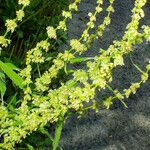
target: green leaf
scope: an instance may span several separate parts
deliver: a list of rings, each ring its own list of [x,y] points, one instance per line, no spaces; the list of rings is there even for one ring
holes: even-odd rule
[[[11,63],[6,63],[4,64],[8,66],[7,67],[11,68],[10,69],[18,71],[20,69],[18,68],[13,64]]]
[[[17,73],[13,71],[12,66],[9,66],[8,64],[8,67],[6,62],[6,64],[1,61],[0,62],[0,67],[3,71],[13,82],[15,84],[18,86],[19,86],[20,89],[23,89],[24,84],[23,86],[23,80]]]
[[[51,52],[46,59],[46,61],[50,61],[55,58],[56,58],[56,54],[57,56],[56,52]]]
[[[73,58],[69,60],[71,64],[72,63],[81,62],[94,59],[94,57],[80,57],[76,58]]]
[[[69,73],[74,73],[76,71],[71,69],[66,71]]]
[[[49,57],[45,59],[47,60],[45,61],[50,61],[55,57]]]
[[[10,106],[15,104],[16,100],[17,93],[14,94],[14,95],[10,97],[9,102],[7,106],[9,109]]]
[[[69,81],[65,84],[70,88],[73,87],[77,82],[73,80]]]
[[[122,100],[120,100],[126,109],[127,107],[128,109],[128,107],[124,101]]]
[[[25,145],[27,146],[29,150],[34,150],[34,147],[32,145],[28,144]]]
[[[5,74],[2,72],[0,72],[0,77],[1,79],[5,78]]]
[[[3,97],[6,91],[6,83],[0,79],[0,88],[1,96]]]
[[[58,122],[56,124],[55,136],[52,144],[53,150],[56,150],[59,144],[60,139],[63,125],[64,121],[64,116],[62,116]]]
[[[43,134],[47,135],[48,137],[51,141],[52,143],[53,139],[52,137],[47,130],[41,127],[40,129],[39,127],[39,131]]]

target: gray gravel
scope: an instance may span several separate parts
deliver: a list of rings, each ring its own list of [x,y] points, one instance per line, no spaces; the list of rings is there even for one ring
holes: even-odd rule
[[[150,91],[149,93],[150,85],[150,81],[146,82],[148,83],[143,84],[141,88],[136,95],[131,95],[129,99],[126,99],[126,102],[129,108],[125,109],[119,101],[116,101],[112,108],[109,110],[102,109],[97,113],[90,111],[81,119],[77,119],[76,114],[67,120],[64,126],[62,135],[60,143],[65,150],[150,150]],[[88,56],[93,56],[97,55],[100,48],[106,49],[111,44],[113,40],[120,40],[125,30],[126,25],[130,22],[131,18],[131,9],[133,8],[134,0],[116,0],[114,7],[116,11],[111,17],[112,18],[112,22],[105,32],[103,38],[99,39],[95,41],[93,47],[83,55]],[[95,4],[95,0],[82,0],[79,11],[73,18],[69,23],[69,31],[68,35],[70,39],[73,38],[78,38],[84,29],[87,21],[88,21],[87,12],[94,10]],[[129,87],[130,83],[134,82],[139,80],[139,73],[131,63],[129,56],[125,56],[125,66],[116,68],[113,73],[114,80],[111,86],[120,89],[124,89],[125,87]],[[135,63],[139,65],[142,69],[150,58],[150,44],[143,43],[135,47],[134,53],[132,53],[132,57]],[[142,19],[141,24],[150,25],[150,3],[144,7],[146,15],[144,19]],[[96,99],[99,100],[108,93],[107,91],[102,93],[97,93]],[[102,22],[102,18],[104,18],[105,14],[104,12],[102,15],[98,17],[98,23]],[[72,67],[77,68],[84,67],[84,65],[75,65]]]

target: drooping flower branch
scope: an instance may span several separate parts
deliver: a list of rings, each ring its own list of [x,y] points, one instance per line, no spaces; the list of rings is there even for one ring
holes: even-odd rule
[[[0,114],[0,133],[3,138],[3,143],[0,143],[0,147],[4,149],[12,149],[15,145],[17,143],[21,142],[23,138],[35,131],[39,128],[45,126],[48,122],[52,123],[57,122],[63,117],[67,117],[68,112],[73,109],[80,114],[81,113],[90,108],[98,110],[98,104],[94,99],[96,92],[96,88],[100,91],[108,86],[113,92],[115,96],[111,96],[102,102],[102,105],[108,108],[113,104],[113,100],[117,98],[124,104],[123,98],[128,98],[130,94],[135,93],[142,83],[144,83],[148,78],[148,73],[150,70],[150,64],[146,65],[147,72],[141,72],[141,81],[133,84],[122,92],[118,90],[114,90],[108,85],[112,80],[112,72],[118,65],[123,66],[124,64],[124,55],[131,53],[134,49],[134,45],[142,43],[145,40],[150,41],[150,27],[146,26],[142,27],[143,31],[141,33],[138,31],[139,27],[139,21],[144,15],[142,8],[146,3],[146,0],[136,0],[135,5],[132,11],[132,20],[127,26],[125,34],[120,41],[114,41],[107,50],[100,49],[100,55],[94,57],[92,61],[88,60],[86,64],[88,69],[79,69],[74,71],[72,75],[73,77],[65,83],[61,83],[61,86],[55,89],[51,89],[49,86],[53,78],[56,78],[59,72],[65,65],[65,63],[69,63],[72,58],[76,58],[76,54],[81,54],[89,49],[94,40],[103,35],[103,32],[106,26],[110,24],[110,13],[114,12],[112,4],[113,5],[114,0],[109,0],[110,4],[107,10],[108,14],[105,18],[102,24],[97,27],[95,33],[91,34],[89,32],[95,25],[96,19],[96,15],[102,11],[101,5],[103,4],[103,0],[97,0],[97,5],[94,13],[89,14],[90,18],[86,28],[79,39],[72,39],[70,42],[70,49],[64,51],[64,53],[59,53],[56,59],[53,60],[53,65],[40,76],[37,79],[33,80],[31,74],[33,68],[33,64],[42,64],[46,61],[43,53],[47,53],[50,45],[49,40],[57,40],[57,30],[62,29],[66,31],[67,27],[66,22],[68,18],[72,18],[71,10],[77,10],[77,5],[81,0],[76,0],[71,4],[69,6],[69,11],[63,11],[64,21],[61,21],[56,29],[52,26],[47,27],[47,32],[48,38],[37,43],[36,47],[27,52],[26,64],[26,68],[21,71],[21,74],[24,78],[24,82],[25,86],[24,91],[24,99],[23,99],[20,107],[16,108],[13,116],[4,105],[1,105]],[[90,102],[91,100],[93,104],[87,108],[84,104]],[[2,116],[6,116],[3,119]]]

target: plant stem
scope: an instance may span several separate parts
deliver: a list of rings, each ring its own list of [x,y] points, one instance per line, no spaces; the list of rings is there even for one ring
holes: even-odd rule
[[[37,64],[37,68],[39,76],[40,77],[41,77],[40,68],[39,69],[39,64]]]

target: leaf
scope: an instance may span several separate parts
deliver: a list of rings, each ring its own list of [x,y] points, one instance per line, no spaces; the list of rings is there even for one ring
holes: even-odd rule
[[[65,84],[70,88],[73,87],[77,82],[72,80],[73,81],[69,81]]]
[[[6,83],[0,79],[0,88],[1,96],[3,97],[6,91]]]
[[[20,69],[18,68],[13,64],[11,63],[6,63],[4,64],[8,66],[7,67],[11,68],[10,69],[18,71]]]
[[[60,117],[60,119],[56,124],[55,136],[52,144],[53,150],[56,150],[59,144],[60,139],[62,131],[62,129],[64,121],[64,117],[63,115],[61,119]]]
[[[126,109],[127,107],[128,109],[128,107],[124,101],[122,100],[120,100]]]
[[[93,57],[79,57],[77,58],[73,58],[69,60],[71,63],[81,62],[94,59]]]
[[[14,94],[14,95],[10,97],[9,102],[7,106],[9,109],[10,106],[15,104],[16,100],[17,93]]]
[[[29,150],[34,150],[34,147],[32,145],[28,144],[25,145],[27,146]]]
[[[43,134],[47,135],[51,140],[52,142],[53,140],[53,138],[52,137],[47,130],[41,127],[40,129],[39,127],[39,131]]]
[[[47,58],[46,57],[46,61],[50,61],[55,58],[56,58],[56,52],[51,52]]]
[[[17,73],[13,71],[12,66],[9,66],[8,64],[8,67],[6,62],[6,64],[1,61],[0,62],[0,67],[3,71],[13,82],[15,84],[18,86],[19,86],[20,89],[23,89],[24,84],[23,86],[23,80]]]
[[[43,128],[39,128],[39,130],[41,133],[46,135],[47,137],[48,135],[49,141],[51,141],[51,144],[53,142],[53,138],[52,137],[47,130]]]
[[[69,73],[74,73],[76,71],[71,69],[66,71]]]
[[[54,58],[53,57],[50,57],[46,58],[46,61],[50,61]]]
[[[5,74],[2,72],[0,72],[0,77],[1,79],[5,78]]]

